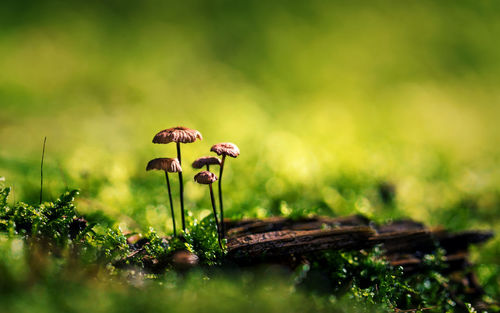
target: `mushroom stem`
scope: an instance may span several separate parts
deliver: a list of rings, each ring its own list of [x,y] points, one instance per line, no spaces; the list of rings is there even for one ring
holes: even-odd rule
[[[222,188],[222,177],[223,171],[226,155],[223,155],[221,160],[219,176],[218,185],[219,201],[221,213],[221,229],[222,237],[225,237],[225,231],[224,220],[223,207]]]
[[[184,202],[183,193],[184,190],[183,185],[183,180],[182,171],[181,171],[179,172],[178,172],[180,187],[180,198],[181,210],[182,224],[182,228],[185,233],[186,226],[185,228]],[[181,160],[180,143],[178,142],[176,143],[177,151],[177,158],[180,164],[182,165]]]
[[[168,173],[169,172],[165,171],[166,180],[169,197],[171,213],[173,226],[173,233],[175,238],[176,236],[176,229],[175,216],[173,206],[172,196],[171,193],[171,189],[169,181]]]
[[[214,216],[216,224],[216,228],[217,232],[219,247],[220,245],[221,250],[223,249],[222,244],[221,238],[221,234],[219,228],[219,224],[215,205],[215,201],[213,191],[212,184],[209,184],[210,193]]]

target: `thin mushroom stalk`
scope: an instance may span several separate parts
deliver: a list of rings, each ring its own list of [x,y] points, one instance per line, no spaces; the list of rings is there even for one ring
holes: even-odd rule
[[[215,199],[213,191],[212,183],[216,181],[217,179],[216,175],[208,171],[202,171],[195,175],[194,180],[200,184],[208,184],[209,186],[211,201],[212,206],[216,225],[216,229],[217,233],[218,243],[221,249],[222,250],[223,250],[221,233],[219,225],[219,221],[217,216],[217,212],[215,203]]]
[[[209,184],[210,194],[211,198],[211,202],[213,210],[215,220],[216,224],[218,240],[219,245],[221,249],[222,250],[223,250],[222,243],[221,234],[221,230],[219,229],[219,225],[220,225],[217,217],[217,213],[215,204],[215,200],[213,191],[212,184]]]
[[[177,236],[176,231],[175,215],[173,207],[173,203],[172,199],[171,188],[167,171],[165,171],[166,182],[168,191],[170,205],[172,221],[173,225],[173,232],[175,238]]]
[[[166,183],[169,197],[170,208],[173,226],[174,237],[177,236],[174,210],[170,183],[169,180],[168,172],[182,172],[181,165],[177,159],[169,158],[158,158],[150,161],[149,162],[146,168],[147,171],[152,170],[164,170],[165,174]]]
[[[194,143],[197,139],[202,140],[202,136],[200,132],[196,130],[187,128],[185,127],[179,126],[163,130],[156,134],[153,139],[153,143],[160,144],[167,144],[172,142],[176,142],[177,156],[179,164],[181,164],[181,160],[180,143]],[[184,204],[184,191],[182,171],[179,171],[178,174],[179,178],[180,190],[180,198],[182,221],[182,228],[184,232],[186,229],[185,221]]]
[[[219,155],[222,155],[222,158],[220,166],[219,177],[218,187],[219,199],[219,204],[221,212],[221,227],[222,237],[225,237],[225,233],[224,214],[223,207],[222,184],[222,178],[223,172],[226,156],[229,156],[235,158],[240,154],[239,148],[235,144],[231,143],[219,143],[211,147],[211,151]]]
[[[185,228],[185,223],[184,204],[184,197],[183,178],[182,171],[178,173],[180,188],[180,200],[181,210],[182,228],[185,233],[186,226]],[[177,152],[177,158],[179,162],[179,163],[182,167],[181,159],[180,144],[180,142],[177,142],[176,144]]]
[[[225,153],[222,157],[219,173],[218,187],[219,203],[221,214],[221,219],[222,223],[221,224],[221,228],[222,236],[225,237],[225,231],[223,207],[222,187],[222,180],[223,170],[226,156]]]

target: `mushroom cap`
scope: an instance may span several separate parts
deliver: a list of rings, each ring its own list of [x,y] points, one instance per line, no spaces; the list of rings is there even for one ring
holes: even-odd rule
[[[205,156],[197,159],[192,163],[192,167],[198,169],[199,169],[206,165],[219,165],[221,164],[221,160],[219,158],[212,156]]]
[[[194,180],[198,183],[203,184],[210,184],[214,182],[218,179],[216,175],[214,173],[207,171],[203,171],[198,173],[194,176]]]
[[[227,142],[228,143],[219,143],[212,146],[210,151],[214,152],[219,155],[226,155],[235,158],[240,154],[240,150],[239,149],[235,144]]]
[[[198,139],[202,140],[202,136],[200,132],[196,130],[187,128],[185,127],[179,126],[163,130],[157,133],[153,139],[153,143],[163,144],[167,144],[171,142],[190,143],[194,142]]]
[[[182,168],[177,158],[157,158],[148,162],[148,164],[146,168],[147,171],[152,170],[163,170],[169,172],[182,172]]]
[[[197,255],[193,253],[186,250],[182,250],[174,253],[172,257],[172,262],[175,268],[179,270],[187,270],[194,267],[198,265],[199,261],[199,259]]]

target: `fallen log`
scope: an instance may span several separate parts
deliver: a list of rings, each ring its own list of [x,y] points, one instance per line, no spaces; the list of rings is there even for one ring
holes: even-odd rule
[[[316,217],[297,219],[298,220],[282,217],[272,217],[264,219],[251,219],[235,220],[225,219],[224,222],[228,237],[237,237],[245,235],[262,233],[274,231],[287,230],[316,230],[324,228],[328,228],[342,226],[369,226],[370,220],[360,215],[355,215],[351,216],[334,218],[328,217]]]
[[[462,251],[466,251],[470,245],[475,244],[479,244],[487,241],[494,236],[493,232],[489,231],[463,231],[454,233],[442,232],[437,235],[437,238],[441,247],[447,251],[448,253],[452,253]]]
[[[280,256],[311,253],[310,252],[333,249],[346,249],[350,250],[368,248],[376,244],[377,242],[368,240],[376,234],[373,228],[366,226],[346,226],[337,228],[322,230],[303,230],[299,231],[289,230],[275,231],[241,236],[229,239],[227,246],[228,248],[228,257],[234,259],[245,259],[245,263],[249,260],[267,258],[274,258]]]
[[[308,264],[310,257],[314,258],[314,253],[330,250],[363,250],[377,245],[381,247],[385,257],[391,266],[401,266],[405,275],[412,275],[429,270],[429,265],[423,256],[434,253],[439,248],[445,249],[444,266],[438,269],[441,274],[451,277],[456,277],[454,284],[465,291],[477,308],[489,307],[480,300],[484,293],[473,272],[468,257],[468,249],[470,245],[482,243],[490,239],[494,233],[486,231],[466,231],[451,233],[442,228],[427,228],[424,224],[410,220],[402,220],[382,225],[376,225],[368,219],[358,215],[338,218],[317,217],[295,220],[279,217],[264,219],[250,219],[237,221],[225,220],[228,242],[226,260],[241,266],[251,266],[264,263],[285,265],[293,269],[301,264]],[[441,287],[448,290],[458,307],[464,310],[466,306],[455,295],[455,290],[446,284]],[[322,273],[321,279],[327,279],[329,273]]]
[[[248,219],[237,221],[225,220],[228,238],[228,244],[229,256],[238,256],[247,253],[250,258],[255,254],[273,256],[287,254],[300,254],[329,249],[360,249],[380,244],[387,255],[395,253],[412,253],[419,255],[432,252],[438,245],[450,253],[454,253],[467,250],[469,245],[485,242],[493,236],[492,232],[480,231],[467,231],[455,233],[450,233],[440,228],[428,229],[421,223],[410,220],[403,220],[380,226],[374,225],[366,218],[358,215],[338,218],[320,217],[306,218],[297,220],[281,217],[275,217],[264,219]],[[359,234],[372,234],[367,238]]]
[[[470,297],[476,308],[487,308],[488,304],[481,302],[481,297],[484,293],[473,272],[468,257],[468,249],[470,245],[485,242],[492,237],[493,233],[486,231],[475,231],[449,232],[442,228],[427,228],[424,224],[410,220],[400,220],[378,226],[363,216],[356,215],[344,217],[313,217],[298,219],[275,217],[263,219],[224,220],[227,231],[227,253],[222,261],[223,266],[250,267],[262,264],[275,264],[293,269],[305,264],[310,264],[310,260],[314,260],[317,253],[323,251],[341,250],[362,251],[379,245],[384,257],[392,267],[402,266],[404,274],[408,276],[426,272],[430,267],[424,255],[435,253],[438,247],[445,250],[444,267],[437,269],[440,273],[449,277],[451,281]],[[158,259],[147,254],[144,246],[150,243],[145,239],[138,236],[131,236],[127,239],[131,252],[127,257],[114,263],[115,267],[127,267],[139,257],[145,270],[152,273],[162,273],[168,266],[182,273],[198,265],[198,257],[189,251],[178,251]],[[325,280],[327,286],[337,283],[328,281],[329,272],[321,272],[311,273],[313,283],[318,284],[317,279]],[[443,284],[453,298],[455,290]],[[465,307],[458,299],[454,300],[460,308]],[[162,238],[167,244],[172,238]]]

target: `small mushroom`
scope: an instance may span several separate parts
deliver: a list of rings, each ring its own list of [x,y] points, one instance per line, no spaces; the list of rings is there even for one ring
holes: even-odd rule
[[[214,152],[218,155],[223,157],[220,165],[219,180],[218,185],[219,199],[221,214],[221,221],[222,235],[224,238],[225,234],[224,217],[223,211],[223,207],[222,188],[221,187],[223,170],[226,156],[229,156],[235,158],[240,154],[240,150],[235,144],[231,143],[220,143],[212,146],[210,151]]]
[[[221,235],[220,231],[219,226],[215,204],[215,201],[213,192],[212,183],[216,181],[217,179],[216,175],[211,172],[207,171],[203,171],[198,173],[194,176],[194,179],[197,183],[202,184],[208,184],[209,186],[210,193],[212,206],[217,230],[218,240],[220,248],[223,249],[222,246]]]
[[[163,130],[157,133],[153,139],[153,143],[160,144],[167,144],[172,142],[176,142],[177,154],[177,159],[181,165],[181,160],[180,143],[190,143],[194,142],[198,139],[202,140],[202,136],[199,131],[180,126],[177,127],[175,127]],[[180,201],[181,205],[182,225],[183,230],[185,231],[185,225],[184,202],[184,196],[183,181],[182,172],[178,172],[180,185]]]
[[[219,165],[221,164],[221,160],[219,158],[211,156],[205,156],[197,159],[192,163],[192,167],[196,169],[201,169],[205,165],[208,172],[210,170],[209,166],[212,165]]]
[[[184,272],[198,265],[199,259],[197,255],[189,251],[185,250],[181,250],[174,253],[171,258],[172,263],[174,268],[180,272]]]
[[[214,152],[220,156],[221,155],[225,156],[227,155],[232,157],[235,158],[240,154],[240,150],[239,149],[235,144],[231,143],[220,143],[212,146],[210,151]]]
[[[169,181],[168,172],[172,172],[172,173],[176,172],[181,173],[182,169],[180,163],[177,159],[173,158],[158,158],[152,160],[148,162],[146,169],[147,171],[152,170],[163,170],[165,173],[166,181],[169,197],[173,227],[174,236],[176,236],[176,231],[175,216],[173,206],[170,183]]]

